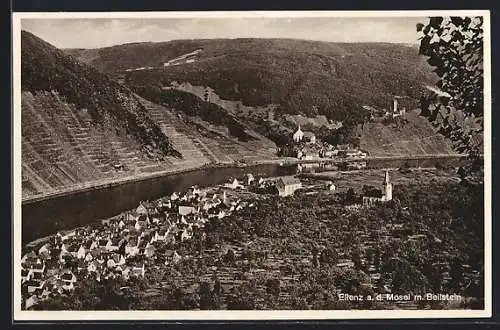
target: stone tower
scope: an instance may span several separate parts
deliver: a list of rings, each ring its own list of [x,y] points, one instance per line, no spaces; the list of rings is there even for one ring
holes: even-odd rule
[[[383,185],[383,189],[384,193],[383,198],[382,196],[383,201],[388,201],[392,200],[392,189],[393,187],[391,181],[390,183],[390,179],[388,171],[386,169]]]

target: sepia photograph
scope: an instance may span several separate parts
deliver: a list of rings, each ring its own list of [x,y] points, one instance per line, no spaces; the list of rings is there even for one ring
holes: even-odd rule
[[[306,11],[13,13],[14,144],[13,187],[13,306],[15,320],[331,319],[384,318],[466,318],[491,316],[491,129],[490,11]]]

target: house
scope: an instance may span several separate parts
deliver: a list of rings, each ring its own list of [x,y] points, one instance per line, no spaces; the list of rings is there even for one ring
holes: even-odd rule
[[[180,223],[184,225],[187,225],[188,224],[186,220],[185,216],[181,216],[179,220],[179,224]]]
[[[31,278],[32,272],[30,270],[26,269],[21,269],[21,277],[22,283],[23,283],[30,280]]]
[[[152,258],[155,254],[156,249],[154,245],[149,245],[145,248],[145,252],[144,253],[147,258]]]
[[[196,186],[192,186],[188,189],[188,193],[192,194],[193,195],[201,195],[201,190]]]
[[[134,225],[134,229],[138,231],[139,231],[144,227],[140,224],[144,224],[143,220],[142,222],[138,220],[137,219]]]
[[[332,183],[334,182],[328,181],[327,180],[326,185],[327,190],[332,191],[330,192],[334,192],[336,190],[336,186]]]
[[[194,207],[190,206],[179,206],[178,213],[181,216],[185,216],[191,214],[197,213],[196,209]]]
[[[148,213],[146,206],[142,203],[140,203],[140,204],[136,209],[136,213],[139,215],[143,214],[147,215]]]
[[[98,258],[102,256],[102,255],[105,250],[104,248],[98,248],[91,250],[89,254],[91,255],[91,259],[89,260],[93,260]]]
[[[337,267],[346,268],[353,268],[355,266],[353,261],[349,259],[340,259],[336,265]]]
[[[137,238],[135,239],[131,239],[127,244],[125,247],[125,255],[128,256],[134,256],[138,254],[139,252],[138,242]]]
[[[145,266],[143,263],[142,267],[135,267],[130,268],[130,276],[140,277],[144,277],[145,275]]]
[[[65,244],[62,245],[60,253],[59,258],[61,261],[65,259],[63,258],[66,256],[76,256],[77,252],[77,249],[75,245],[70,245],[65,243]]]
[[[309,131],[305,131],[304,133],[303,131],[303,140],[311,144],[315,144],[316,142],[316,137],[314,133]]]
[[[301,142],[304,136],[304,134],[301,129],[300,125],[299,124],[297,131],[294,133],[292,137],[294,142],[298,143]]]
[[[247,185],[250,185],[254,183],[255,182],[255,178],[254,177],[251,173],[247,173],[246,177],[247,179]]]
[[[243,186],[243,184],[242,186],[236,178],[234,179],[229,183],[226,183],[224,186],[227,188],[233,189],[242,188]]]
[[[155,241],[163,241],[167,238],[169,231],[169,229],[161,229],[157,231],[156,230],[152,239],[153,243]]]
[[[110,239],[109,239],[105,247],[106,250],[109,251],[115,251],[119,249],[120,244],[121,240],[120,237],[114,237]]]
[[[35,253],[35,252],[32,251],[26,254],[25,254],[21,260],[22,263],[36,263],[39,259]]]
[[[27,288],[28,293],[32,293],[36,291],[37,290],[42,290],[45,283],[45,281],[39,280],[31,280],[26,282]]]
[[[105,249],[106,249],[106,248],[110,243],[110,242],[109,238],[102,238],[97,241],[98,248]]]
[[[350,158],[365,158],[367,157],[367,153],[360,150],[350,149],[352,150],[345,150],[345,157]]]
[[[175,264],[182,260],[182,258],[176,251],[172,250],[167,250],[165,253],[165,265],[174,264]]]
[[[85,258],[87,254],[87,250],[85,249],[84,245],[80,245],[79,249],[78,249],[76,257],[79,259],[83,259]]]
[[[275,187],[277,188],[279,196],[288,196],[293,194],[296,190],[301,188],[302,186],[300,180],[292,176],[287,176],[285,177],[280,177],[275,183]]]
[[[64,283],[62,287],[65,290],[70,291],[74,289],[74,284],[76,281],[77,280],[75,275],[69,270],[65,272],[64,273],[61,277],[61,279]]]
[[[365,161],[354,161],[356,162],[351,162],[347,163],[347,168],[350,169],[361,169],[366,168],[367,164]]]
[[[63,236],[62,235],[62,240],[63,242],[70,239],[71,238],[76,235],[76,231],[74,230],[72,231],[70,231]]]
[[[50,247],[51,247],[49,243],[44,244],[38,251],[38,254],[41,255],[46,254],[50,255]]]
[[[193,232],[192,233],[192,228],[188,227],[189,228],[185,228],[181,233],[180,237],[181,241],[184,241],[189,239],[192,238]]]
[[[100,263],[95,260],[93,261],[92,261],[88,264],[87,269],[88,272],[91,273],[93,272],[96,273],[101,270],[102,267]]]
[[[333,157],[338,155],[339,151],[340,150],[335,149],[333,150],[328,150],[324,151],[324,157],[329,158]]]
[[[25,308],[28,309],[35,305],[39,302],[39,298],[35,295],[31,295],[27,300],[26,298],[25,304]]]

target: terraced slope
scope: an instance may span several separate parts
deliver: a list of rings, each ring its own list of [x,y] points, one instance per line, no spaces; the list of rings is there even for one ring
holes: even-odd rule
[[[255,138],[247,142],[241,142],[236,138],[231,136],[225,127],[218,126],[211,124],[196,117],[192,117],[181,114],[174,109],[164,107],[141,98],[141,102],[149,112],[151,117],[161,128],[164,133],[171,137],[174,147],[183,150],[184,160],[173,160],[173,165],[180,164],[190,160],[204,164],[228,164],[237,161],[248,162],[275,159],[276,149],[276,145],[271,141],[251,131],[247,131]]]
[[[274,157],[275,144],[257,135],[251,142],[241,142],[227,134],[224,129],[185,115],[173,109],[167,109],[144,100],[127,88],[87,65],[79,62],[32,34],[22,31],[22,84],[21,107],[22,139],[21,146],[22,168],[22,194],[24,199],[76,190],[84,187],[138,178],[155,174],[193,169],[208,164],[225,164],[243,161],[268,159]]]
[[[455,153],[452,149],[451,142],[441,135],[436,132],[427,120],[427,119],[418,115],[420,110],[414,110],[406,113],[406,123],[394,124],[387,124],[370,122],[364,124],[361,135],[360,147],[374,156],[425,155],[451,154]]]
[[[61,191],[62,190],[81,187],[87,184],[131,176],[138,172],[148,171],[151,166],[155,165],[159,162],[149,158],[142,152],[140,143],[130,136],[121,136],[102,129],[96,126],[90,115],[84,110],[76,108],[74,104],[69,104],[56,93],[40,91],[35,93],[27,92],[22,92],[22,151],[23,197]],[[171,163],[167,159],[162,162],[162,169]]]

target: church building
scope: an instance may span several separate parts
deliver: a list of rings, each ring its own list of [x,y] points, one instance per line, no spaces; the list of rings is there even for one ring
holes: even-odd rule
[[[301,129],[300,125],[299,125],[297,130],[293,135],[292,137],[294,142],[298,143],[301,142],[304,136],[304,134],[302,130]]]
[[[382,191],[383,193],[381,197],[379,197],[363,196],[363,205],[366,206],[370,206],[376,203],[383,202],[387,202],[391,200],[392,200],[392,196],[393,186],[390,180],[389,174],[387,170],[386,171],[384,180],[382,184]]]

